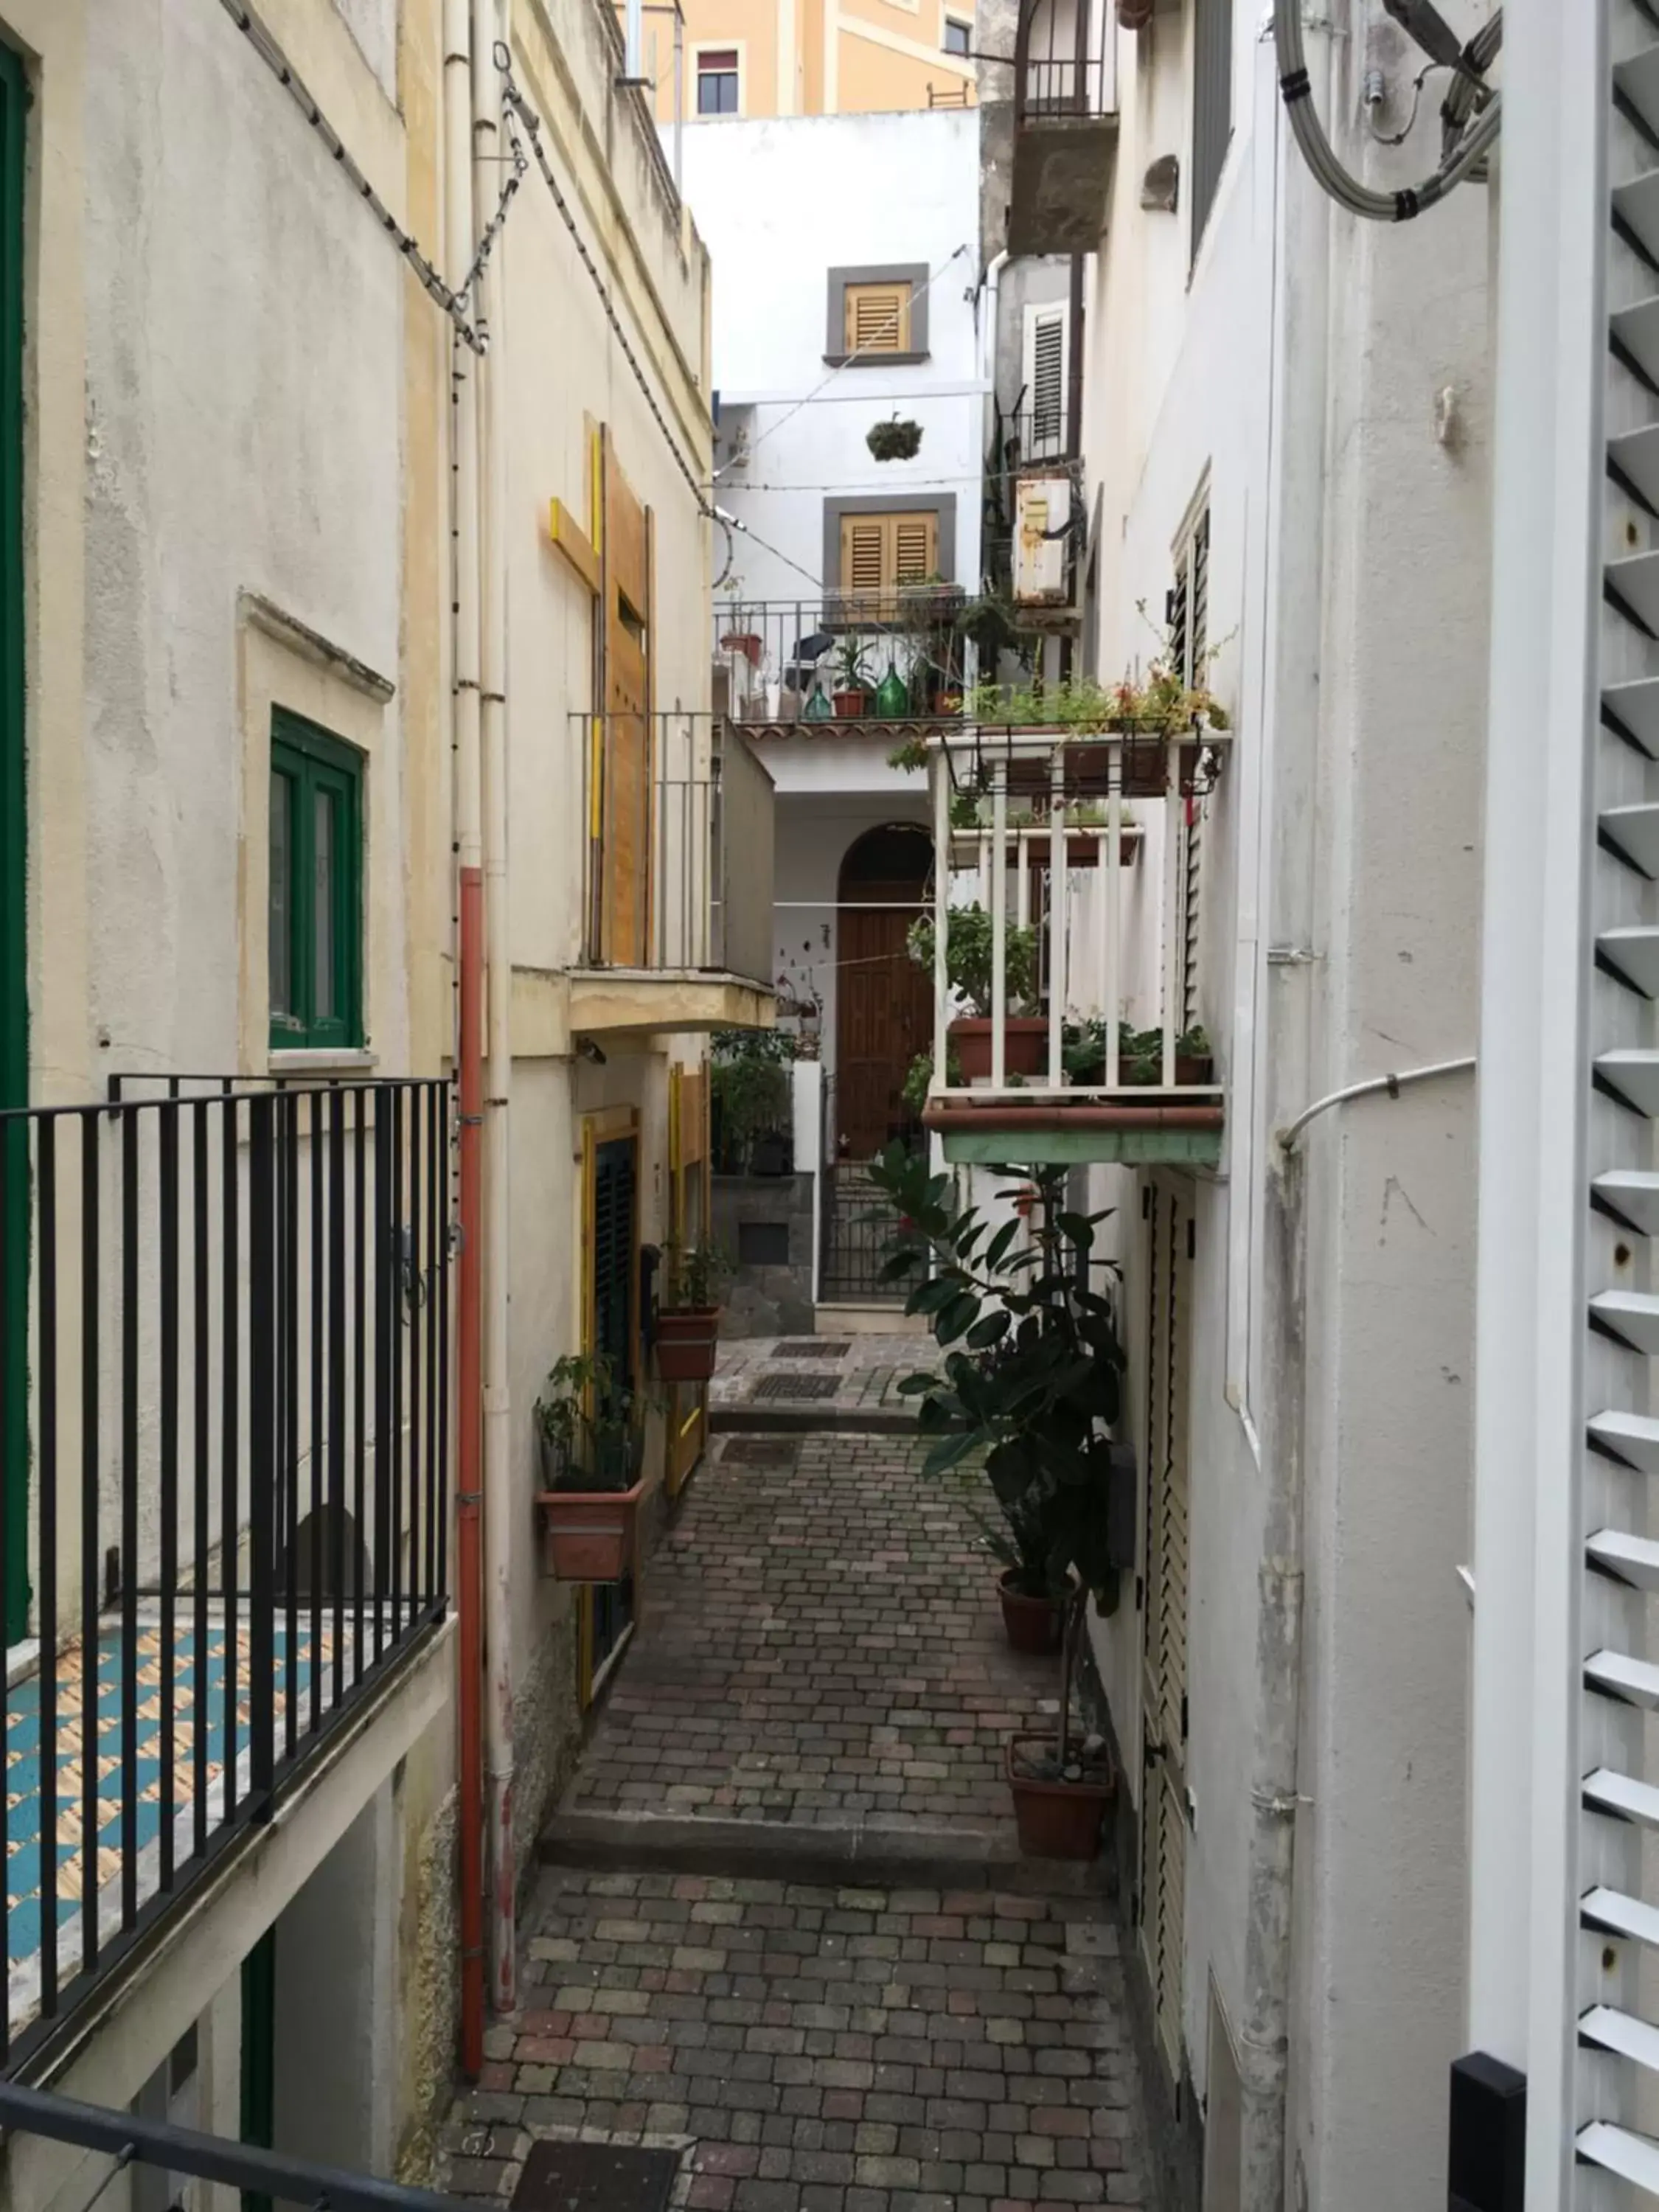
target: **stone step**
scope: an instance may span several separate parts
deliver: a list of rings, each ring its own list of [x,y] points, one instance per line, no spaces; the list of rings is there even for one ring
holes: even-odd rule
[[[709,1408],[708,1426],[711,1433],[770,1433],[787,1435],[834,1433],[913,1436],[918,1431],[915,1414],[895,1407],[837,1406],[830,1401],[768,1401],[761,1403],[714,1404]]]
[[[1013,1821],[894,1828],[857,1823],[763,1822],[681,1814],[623,1814],[570,1809],[558,1812],[538,1838],[538,1853],[542,1863],[625,1873],[664,1872],[769,1879],[801,1884],[991,1890],[1034,1896],[1110,1898],[1116,1891],[1116,1866],[1110,1850],[1091,1863],[1028,1859],[1019,1854]]]

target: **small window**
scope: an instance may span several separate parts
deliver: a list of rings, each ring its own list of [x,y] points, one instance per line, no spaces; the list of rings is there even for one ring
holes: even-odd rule
[[[908,281],[885,281],[878,283],[848,283],[844,292],[844,344],[848,354],[905,353],[911,351],[911,311],[913,288]]]
[[[905,514],[846,515],[842,519],[841,586],[843,593],[866,599],[890,595],[902,586],[926,582],[938,574],[938,513],[931,510]]]
[[[1030,305],[1025,309],[1023,368],[1024,391],[1025,434],[1019,449],[1023,459],[1057,458],[1067,449],[1068,306],[1064,301],[1050,305]]]
[[[738,111],[738,56],[736,49],[701,51],[696,57],[696,112],[701,115],[736,114]]]
[[[269,819],[269,975],[270,1043],[276,1048],[355,1047],[361,1042],[362,755],[317,726],[279,710],[273,715]]]
[[[971,47],[972,27],[967,22],[946,15],[944,19],[942,48],[946,54],[965,57],[969,54]]]

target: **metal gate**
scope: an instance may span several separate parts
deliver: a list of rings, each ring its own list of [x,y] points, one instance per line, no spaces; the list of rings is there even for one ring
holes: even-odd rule
[[[830,1164],[823,1170],[821,1190],[821,1254],[818,1297],[827,1302],[903,1304],[910,1285],[883,1282],[880,1270],[892,1247],[896,1224],[890,1203],[872,1180],[867,1162],[842,1160]]]

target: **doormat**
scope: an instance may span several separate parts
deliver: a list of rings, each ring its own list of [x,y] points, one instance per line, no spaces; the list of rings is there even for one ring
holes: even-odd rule
[[[850,1340],[827,1340],[815,1338],[782,1340],[775,1344],[772,1356],[775,1358],[838,1359],[845,1356],[850,1348]]]
[[[833,1376],[813,1373],[786,1373],[766,1375],[756,1385],[752,1394],[754,1400],[811,1400],[834,1397],[839,1379]]]
[[[754,1467],[792,1467],[796,1461],[798,1447],[795,1440],[787,1437],[761,1436],[733,1436],[725,1442],[721,1454],[722,1463],[731,1462]]]
[[[512,2202],[515,2212],[665,2212],[680,2162],[680,2153],[672,2149],[616,2145],[590,2142],[538,2140],[529,2148]]]

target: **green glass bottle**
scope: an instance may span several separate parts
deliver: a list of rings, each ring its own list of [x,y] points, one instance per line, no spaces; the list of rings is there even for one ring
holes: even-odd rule
[[[809,693],[801,710],[801,719],[814,721],[833,719],[834,710],[822,687],[821,680],[814,675]]]
[[[897,672],[894,661],[890,657],[889,669],[877,690],[875,712],[879,718],[886,720],[902,719],[909,713],[909,698],[908,686]]]

